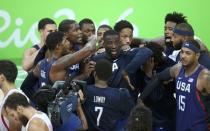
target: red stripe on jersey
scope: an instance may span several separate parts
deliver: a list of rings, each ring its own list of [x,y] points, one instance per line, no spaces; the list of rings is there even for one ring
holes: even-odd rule
[[[206,115],[205,114],[206,118],[206,121],[208,129],[208,131],[210,131],[210,123],[207,122],[208,116],[206,110],[206,109],[203,102],[200,97],[199,92],[196,88],[196,95],[197,99],[201,106],[201,107],[205,113]]]
[[[5,121],[5,120],[2,114],[1,113],[1,118],[4,125],[7,129],[9,131],[9,128]]]

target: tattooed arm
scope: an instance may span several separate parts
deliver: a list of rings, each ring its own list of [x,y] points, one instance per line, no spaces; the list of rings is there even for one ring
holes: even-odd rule
[[[78,51],[72,54],[68,54],[58,59],[52,66],[50,72],[50,79],[53,83],[54,82],[57,80],[64,80],[65,78],[68,67],[70,67],[70,66],[79,62],[90,55],[95,51],[96,40],[97,39],[93,36],[89,42],[85,45],[85,47]]]

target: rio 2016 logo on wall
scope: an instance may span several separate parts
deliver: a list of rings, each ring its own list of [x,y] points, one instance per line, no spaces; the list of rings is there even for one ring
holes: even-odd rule
[[[160,37],[164,35],[164,19],[167,13],[171,13],[174,11],[180,12],[187,16],[189,22],[193,27],[197,36],[209,47],[208,43],[210,43],[210,26],[208,26],[210,22],[210,13],[205,10],[209,8],[209,1],[207,0],[202,1],[196,0],[190,1],[176,0],[176,2],[167,0],[166,1],[160,0],[114,0],[116,1],[110,0],[103,1],[95,0],[90,0],[86,1],[82,0],[53,0],[55,1],[47,0],[43,1],[43,0],[30,1],[24,0],[13,0],[12,2],[7,0],[1,0],[0,9],[0,59],[6,58],[17,59],[15,58],[22,59],[23,53],[26,48],[30,48],[33,44],[37,44],[39,41],[39,34],[37,30],[37,25],[39,20],[43,18],[47,17],[51,18],[55,20],[57,24],[64,19],[74,19],[78,22],[84,18],[90,18],[95,22],[96,28],[102,24],[108,24],[112,26],[118,21],[122,19],[126,19],[132,23],[134,27],[134,35],[143,38],[151,38]]]
[[[5,48],[11,44],[14,43],[16,47],[21,48],[23,47],[29,42],[34,44],[38,42],[39,40],[39,38],[36,33],[37,31],[37,27],[38,21],[34,22],[28,30],[28,32],[25,36],[21,36],[21,30],[19,27],[23,25],[24,20],[20,18],[16,18],[15,21],[16,28],[14,30],[9,37],[4,40],[0,39],[0,48]],[[0,10],[0,17],[3,19],[4,23],[2,27],[0,29],[0,33],[6,32],[12,22],[10,14],[6,11],[4,10]],[[75,19],[76,15],[74,11],[70,9],[66,8],[56,11],[53,17],[55,19],[59,18],[64,16],[69,19]],[[134,8],[129,8],[122,12],[122,13],[116,21],[123,20],[121,19],[126,19],[127,16],[132,15],[133,9]],[[110,21],[107,17],[100,22],[99,21],[99,25],[106,24],[110,25]],[[138,27],[133,23],[132,23],[135,29],[134,32],[134,36],[138,36]],[[23,39],[20,38],[24,37],[23,38]]]

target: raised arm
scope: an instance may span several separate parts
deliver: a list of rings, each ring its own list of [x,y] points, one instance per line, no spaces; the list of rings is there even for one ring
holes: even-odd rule
[[[27,49],[24,53],[23,59],[22,62],[22,66],[25,71],[30,71],[34,64],[34,61],[39,51],[40,50],[36,50],[35,48],[29,48],[31,49]]]
[[[37,83],[39,80],[39,73],[40,63],[38,63],[34,69],[32,70],[34,71],[29,72],[27,76],[21,85],[20,89],[24,92],[29,99],[34,102],[33,96],[35,92],[34,88],[33,88]]]
[[[130,63],[126,66],[125,71],[125,72],[130,73],[135,73],[140,67],[142,65],[151,57],[153,53],[150,49],[146,48],[139,48],[138,51],[133,58]]]
[[[57,60],[52,66],[50,72],[50,79],[53,83],[54,82],[57,80],[63,80],[65,76],[63,75],[65,75],[68,68],[69,67],[74,64],[78,63],[79,62],[83,59],[87,57],[92,54],[95,50],[96,46],[96,41],[97,41],[95,36],[93,36],[89,42],[80,50],[72,54],[69,54],[62,57]]]
[[[83,111],[82,106],[81,108],[81,104],[79,101],[76,109],[76,111],[81,121],[82,127],[81,125],[80,129],[77,130],[87,130],[88,128],[87,120]]]

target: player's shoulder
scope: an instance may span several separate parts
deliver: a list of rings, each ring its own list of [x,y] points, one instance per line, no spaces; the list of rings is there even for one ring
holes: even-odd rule
[[[96,93],[103,92],[103,90],[101,90],[105,88],[101,88],[95,86],[95,84],[90,84],[92,85],[87,85],[85,89],[84,89],[86,93],[89,93],[87,94],[92,93]]]
[[[181,63],[178,63],[173,66],[176,70],[180,71],[178,70],[181,70],[182,66],[182,64]]]
[[[172,77],[177,77],[182,67],[182,64],[180,63],[178,63],[176,64],[170,68],[170,73]]]
[[[210,72],[207,68],[203,68],[200,73],[199,76],[200,78],[205,80],[209,80],[210,76]]]
[[[34,129],[43,128],[43,129],[47,127],[47,126],[43,119],[39,118],[40,117],[36,117],[32,119],[29,124],[29,128],[27,129]]]
[[[204,68],[200,71],[198,78],[197,79],[197,87],[200,91],[206,95],[206,93],[209,94],[210,92],[210,85],[209,87],[210,83],[210,71],[208,69]]]
[[[89,84],[91,85],[87,85],[86,88],[87,89],[95,88],[95,85],[93,84]]]

